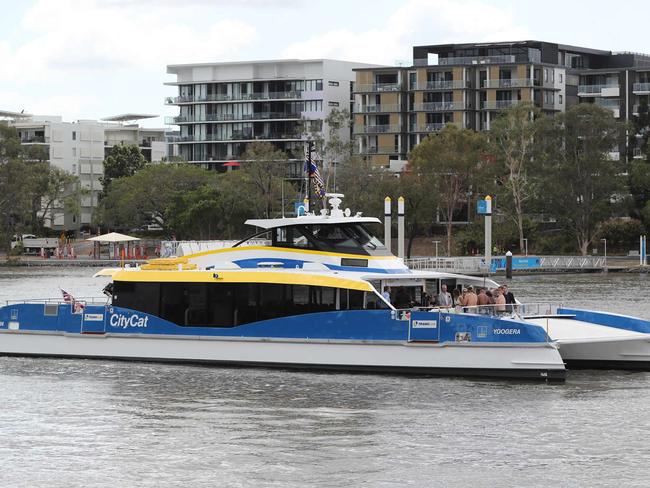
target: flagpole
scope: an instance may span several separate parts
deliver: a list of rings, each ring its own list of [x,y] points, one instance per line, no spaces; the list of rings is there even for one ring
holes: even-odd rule
[[[312,209],[311,186],[312,182],[311,165],[312,167],[312,147],[313,143],[310,139],[307,144],[307,197],[308,203],[309,209],[308,207],[309,212],[313,212]]]

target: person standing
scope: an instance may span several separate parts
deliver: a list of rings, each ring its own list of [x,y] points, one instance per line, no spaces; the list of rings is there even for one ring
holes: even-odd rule
[[[467,293],[465,297],[464,304],[465,307],[476,307],[478,304],[478,298],[472,286],[468,286]]]
[[[446,283],[441,285],[441,290],[437,297],[436,305],[442,307],[451,307],[453,304],[451,294],[447,291],[447,287]]]
[[[508,306],[505,308],[510,312],[514,310],[514,306],[516,303],[515,297],[514,297],[513,293],[508,290],[508,286],[506,284],[502,285],[503,294],[505,299],[505,302]]]
[[[387,286],[385,286],[382,293],[382,297],[389,303],[391,302],[390,288]]]
[[[497,313],[504,313],[506,310],[506,302],[502,287],[500,287],[495,290],[495,308]]]

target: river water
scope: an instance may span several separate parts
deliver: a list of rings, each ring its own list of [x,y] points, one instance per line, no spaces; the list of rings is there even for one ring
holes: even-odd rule
[[[563,385],[381,375],[308,373],[288,371],[60,359],[0,358],[0,485],[16,487],[178,487],[305,487],[390,487],[605,486],[646,487],[650,476],[650,416],[650,373],[572,371]],[[510,288],[521,301],[562,302],[650,318],[650,278],[634,274],[559,275],[515,277]],[[60,296],[60,287],[77,296],[99,296],[106,279],[93,277],[89,268],[0,268],[0,303],[7,299]]]

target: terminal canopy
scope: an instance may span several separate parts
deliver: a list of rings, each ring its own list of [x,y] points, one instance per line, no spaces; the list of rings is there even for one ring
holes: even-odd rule
[[[96,236],[86,240],[103,243],[114,243],[135,241],[139,241],[139,238],[126,235],[114,232],[102,235]]]

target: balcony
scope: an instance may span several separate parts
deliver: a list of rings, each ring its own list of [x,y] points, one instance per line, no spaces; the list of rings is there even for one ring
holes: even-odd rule
[[[633,86],[633,93],[636,94],[650,94],[650,83],[634,83]]]
[[[355,153],[360,154],[399,154],[400,151],[394,146],[372,146],[368,147],[359,149],[359,148],[355,149]]]
[[[599,84],[595,85],[578,85],[578,96],[587,97],[593,97],[600,96],[607,97],[620,96],[620,89],[618,84]]]
[[[409,127],[410,132],[423,132],[427,133],[432,132],[437,132],[441,130],[445,127],[446,123],[429,123],[427,124],[411,124]]]
[[[230,135],[224,135],[208,134],[204,136],[194,135],[174,137],[173,142],[187,143],[192,142],[224,142],[237,141],[260,140],[301,140],[302,135],[298,133],[273,133],[253,134],[249,132],[234,132]]]
[[[519,100],[494,100],[490,101],[481,101],[481,109],[493,110],[497,110],[506,109],[521,103]]]
[[[285,91],[283,92],[269,92],[261,93],[239,94],[212,94],[203,96],[193,95],[185,95],[174,97],[165,97],[165,105],[191,104],[193,103],[216,102],[243,101],[273,100],[300,99],[302,91]]]
[[[397,112],[401,111],[401,106],[398,104],[384,104],[380,105],[374,105],[356,106],[354,111],[357,113],[380,113]]]
[[[165,123],[170,124],[198,123],[209,122],[220,122],[243,121],[274,120],[301,119],[301,113],[268,112],[256,112],[258,113],[246,114],[208,114],[202,117],[192,116],[165,117]]]
[[[428,81],[425,83],[418,83],[415,88],[417,90],[425,90],[430,91],[441,90],[464,89],[469,86],[469,82],[464,80],[440,80],[438,81]]]
[[[413,111],[439,112],[448,111],[461,110],[465,109],[463,102],[426,102],[424,103],[418,103],[414,104]]]
[[[375,83],[373,84],[355,84],[354,89],[355,92],[394,92],[401,91],[401,83]]]
[[[489,80],[484,80],[482,84],[483,88],[513,88],[530,87],[534,86],[534,79],[491,79]]]
[[[39,136],[31,135],[33,136],[23,136],[20,141],[22,143],[20,144],[42,143],[49,143],[49,137]]]
[[[615,119],[620,117],[620,99],[604,99],[600,98],[595,100],[595,104],[604,108],[611,110]]]
[[[462,57],[456,57],[438,58],[438,65],[463,65],[486,64],[511,64],[516,62],[515,55],[503,55],[499,56],[484,56]]]
[[[401,130],[401,124],[379,125],[358,125],[358,124],[354,126],[354,133],[366,133],[370,134],[400,132]]]

